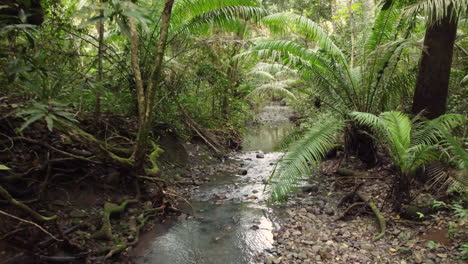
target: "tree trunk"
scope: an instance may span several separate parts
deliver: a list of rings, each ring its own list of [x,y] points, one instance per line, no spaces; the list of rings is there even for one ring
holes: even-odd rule
[[[144,115],[139,115],[139,126],[135,151],[135,166],[138,171],[143,171],[145,161],[148,142],[151,126],[153,114],[154,98],[154,89],[159,86],[161,79],[161,74],[165,49],[167,41],[170,22],[174,0],[166,0],[164,9],[162,13],[159,40],[157,44],[157,51],[154,63],[154,67],[150,75],[148,84],[143,99],[139,98],[139,102],[144,102]]]
[[[99,34],[98,39],[99,42],[98,47],[98,76],[97,80],[99,84],[98,85],[98,89],[96,92],[95,113],[97,127],[99,127],[99,125],[101,121],[101,97],[100,86],[102,85],[103,77],[103,57],[104,35],[104,11],[100,11],[100,16],[101,18],[98,23],[97,28]]]
[[[445,113],[452,59],[453,49],[457,27],[457,19],[453,18],[448,11],[448,15],[442,20],[426,29],[424,44],[414,96],[412,110],[413,114],[417,114],[424,110],[424,116],[430,119],[433,119]]]

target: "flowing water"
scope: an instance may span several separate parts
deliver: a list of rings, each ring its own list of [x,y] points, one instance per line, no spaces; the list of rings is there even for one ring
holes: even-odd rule
[[[272,152],[273,147],[292,125],[284,121],[265,123],[252,129],[246,136],[243,151],[230,158],[230,162],[248,170],[248,174],[243,176],[230,173],[220,173],[212,176],[211,181],[203,185],[193,193],[191,200],[196,217],[174,223],[156,234],[152,238],[146,249],[139,253],[136,260],[140,264],[244,264],[255,263],[255,255],[271,247],[273,240],[272,231],[276,228],[275,220],[277,216],[267,205],[265,201],[267,197],[263,193],[264,183],[268,178],[274,166],[273,165],[282,154],[278,152]],[[256,158],[259,151],[265,152],[264,158]]]

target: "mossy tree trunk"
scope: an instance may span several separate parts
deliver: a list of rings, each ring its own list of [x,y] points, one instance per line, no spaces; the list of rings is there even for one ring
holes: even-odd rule
[[[157,50],[155,58],[154,65],[149,78],[148,83],[145,88],[143,85],[137,86],[138,91],[137,94],[139,106],[139,114],[137,140],[134,154],[135,162],[135,168],[139,171],[144,171],[144,167],[146,156],[146,154],[153,116],[154,96],[154,90],[161,84],[161,75],[163,64],[164,54],[167,42],[171,16],[174,0],[166,0],[165,3],[161,18],[160,31],[159,39],[157,45]],[[132,43],[132,56],[138,56],[138,44]],[[135,65],[132,61],[132,65],[135,73]],[[135,37],[130,38],[135,42]],[[132,33],[136,35],[136,30]]]

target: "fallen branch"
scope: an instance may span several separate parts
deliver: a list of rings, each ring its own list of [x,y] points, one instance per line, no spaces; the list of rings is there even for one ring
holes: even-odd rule
[[[53,239],[57,241],[63,241],[57,238],[49,232],[37,224],[33,222],[26,220],[10,214],[1,210],[0,209],[0,214],[2,214],[6,216],[10,217],[19,221],[30,224],[34,226],[51,237]]]

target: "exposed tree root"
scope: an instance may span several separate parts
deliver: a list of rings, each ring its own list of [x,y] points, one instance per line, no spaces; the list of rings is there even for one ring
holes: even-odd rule
[[[358,203],[354,203],[345,210],[341,215],[336,218],[336,220],[340,220],[344,218],[348,213],[348,212],[355,207],[359,206],[363,206],[366,204],[363,202],[356,202]]]
[[[15,199],[11,196],[9,192],[0,185],[0,196],[2,196],[8,203],[17,207],[25,211],[31,215],[35,220],[40,221],[42,222],[55,220],[58,216],[53,216],[49,217],[43,216],[35,211],[25,204]]]
[[[384,216],[382,215],[380,211],[377,207],[374,202],[372,202],[370,198],[366,195],[360,192],[357,192],[358,197],[362,200],[367,203],[375,215],[378,221],[380,228],[380,233],[374,237],[374,241],[379,239],[383,237],[385,235],[386,229],[386,220]]]
[[[58,149],[52,146],[40,141],[24,137],[14,137],[13,140],[20,140],[35,144],[40,145],[49,149],[53,151],[61,154],[65,156],[84,161],[94,163],[98,163],[100,162],[81,156],[75,155],[71,153]]]
[[[364,184],[362,183],[355,187],[353,191],[344,196],[339,203],[338,206],[342,204],[347,201],[353,201],[355,196],[360,197],[358,198],[364,202],[358,202],[354,203],[345,210],[337,219],[338,220],[342,219],[351,209],[357,206],[367,204],[370,208],[376,217],[379,224],[380,229],[380,233],[374,237],[374,241],[380,239],[385,235],[386,229],[386,220],[385,218],[375,204],[368,196],[357,190]]]
[[[124,212],[128,204],[132,203],[136,203],[139,201],[135,200],[127,200],[123,202],[118,206],[113,206],[108,203],[106,203],[104,210],[103,221],[101,229],[94,234],[93,237],[99,239],[108,240],[112,240],[112,228],[110,220],[110,218],[112,214]]]

